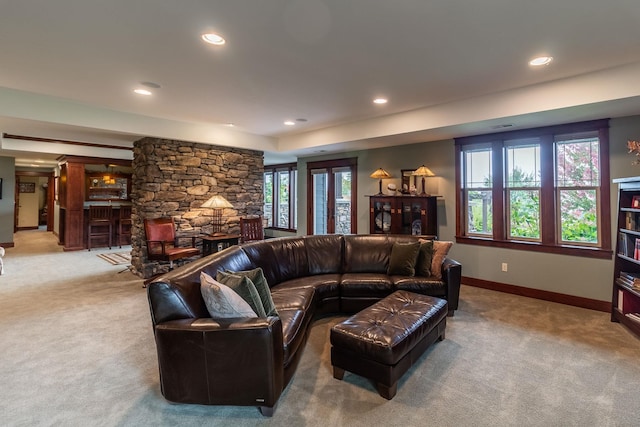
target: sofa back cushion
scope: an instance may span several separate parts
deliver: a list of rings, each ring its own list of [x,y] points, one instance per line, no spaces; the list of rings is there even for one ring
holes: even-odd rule
[[[388,268],[391,249],[393,244],[386,235],[345,235],[343,273],[381,273],[386,274]]]
[[[167,321],[180,319],[210,317],[200,291],[200,273],[204,272],[215,278],[217,271],[232,270],[247,270],[253,268],[250,260],[242,250],[236,246],[189,263],[163,275],[148,286],[148,295],[154,326]]]
[[[270,287],[282,282],[300,277],[304,277],[308,275],[308,263],[304,239],[303,237],[283,237],[250,243],[242,246],[242,248],[255,267],[261,267]]]
[[[330,274],[341,273],[344,247],[344,236],[334,234],[332,235],[312,235],[304,237],[308,262],[308,269],[309,275]]]
[[[166,281],[161,279],[161,281],[150,283],[147,288],[148,297],[151,313],[153,326],[169,321],[183,319],[209,317],[209,313],[207,309],[201,294],[199,281],[179,284]]]

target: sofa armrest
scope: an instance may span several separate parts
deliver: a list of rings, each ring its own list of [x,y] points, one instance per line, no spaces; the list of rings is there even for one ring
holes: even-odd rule
[[[274,407],[283,389],[283,347],[282,324],[278,317],[261,318],[216,319],[198,318],[174,320],[157,325],[155,331],[162,393],[169,401],[185,403],[256,406],[266,409]]]
[[[447,292],[448,312],[448,316],[453,316],[455,310],[458,309],[459,297],[461,281],[461,263],[446,257],[442,265],[442,279],[446,286]]]

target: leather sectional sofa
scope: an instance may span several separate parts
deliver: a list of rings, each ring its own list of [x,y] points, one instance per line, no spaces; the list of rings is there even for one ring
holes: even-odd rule
[[[301,357],[314,316],[332,313],[355,313],[399,289],[446,299],[450,317],[458,306],[461,272],[461,264],[446,257],[441,266],[441,278],[431,277],[386,275],[393,243],[416,242],[414,236],[368,235],[320,235],[270,239],[233,247],[185,265],[157,278],[148,285],[148,296],[157,348],[162,393],[167,400],[174,402],[219,405],[258,406],[263,415],[272,415],[280,395],[291,379]],[[210,317],[200,291],[200,273],[204,272],[214,277],[219,270],[250,270],[261,266],[269,286],[279,316],[251,318],[215,319]]]

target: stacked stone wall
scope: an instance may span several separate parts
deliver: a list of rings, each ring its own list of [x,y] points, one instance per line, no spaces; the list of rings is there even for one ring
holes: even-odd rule
[[[222,233],[239,233],[239,219],[244,216],[263,215],[263,152],[259,151],[232,148],[174,140],[151,138],[147,137],[134,142],[134,150],[132,184],[132,270],[146,279],[167,270],[169,265],[147,260],[146,243],[143,218],[173,217],[179,234],[209,234],[212,230],[212,210],[199,207],[210,197],[217,194],[222,195],[233,205],[233,209],[224,209]]]

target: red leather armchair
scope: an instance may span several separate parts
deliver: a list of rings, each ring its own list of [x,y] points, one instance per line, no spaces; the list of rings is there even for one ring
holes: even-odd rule
[[[147,251],[148,260],[155,260],[169,262],[169,269],[173,270],[173,261],[200,255],[200,250],[195,247],[195,237],[191,238],[191,247],[180,247],[175,232],[175,224],[173,218],[144,219],[144,226],[146,235]]]

